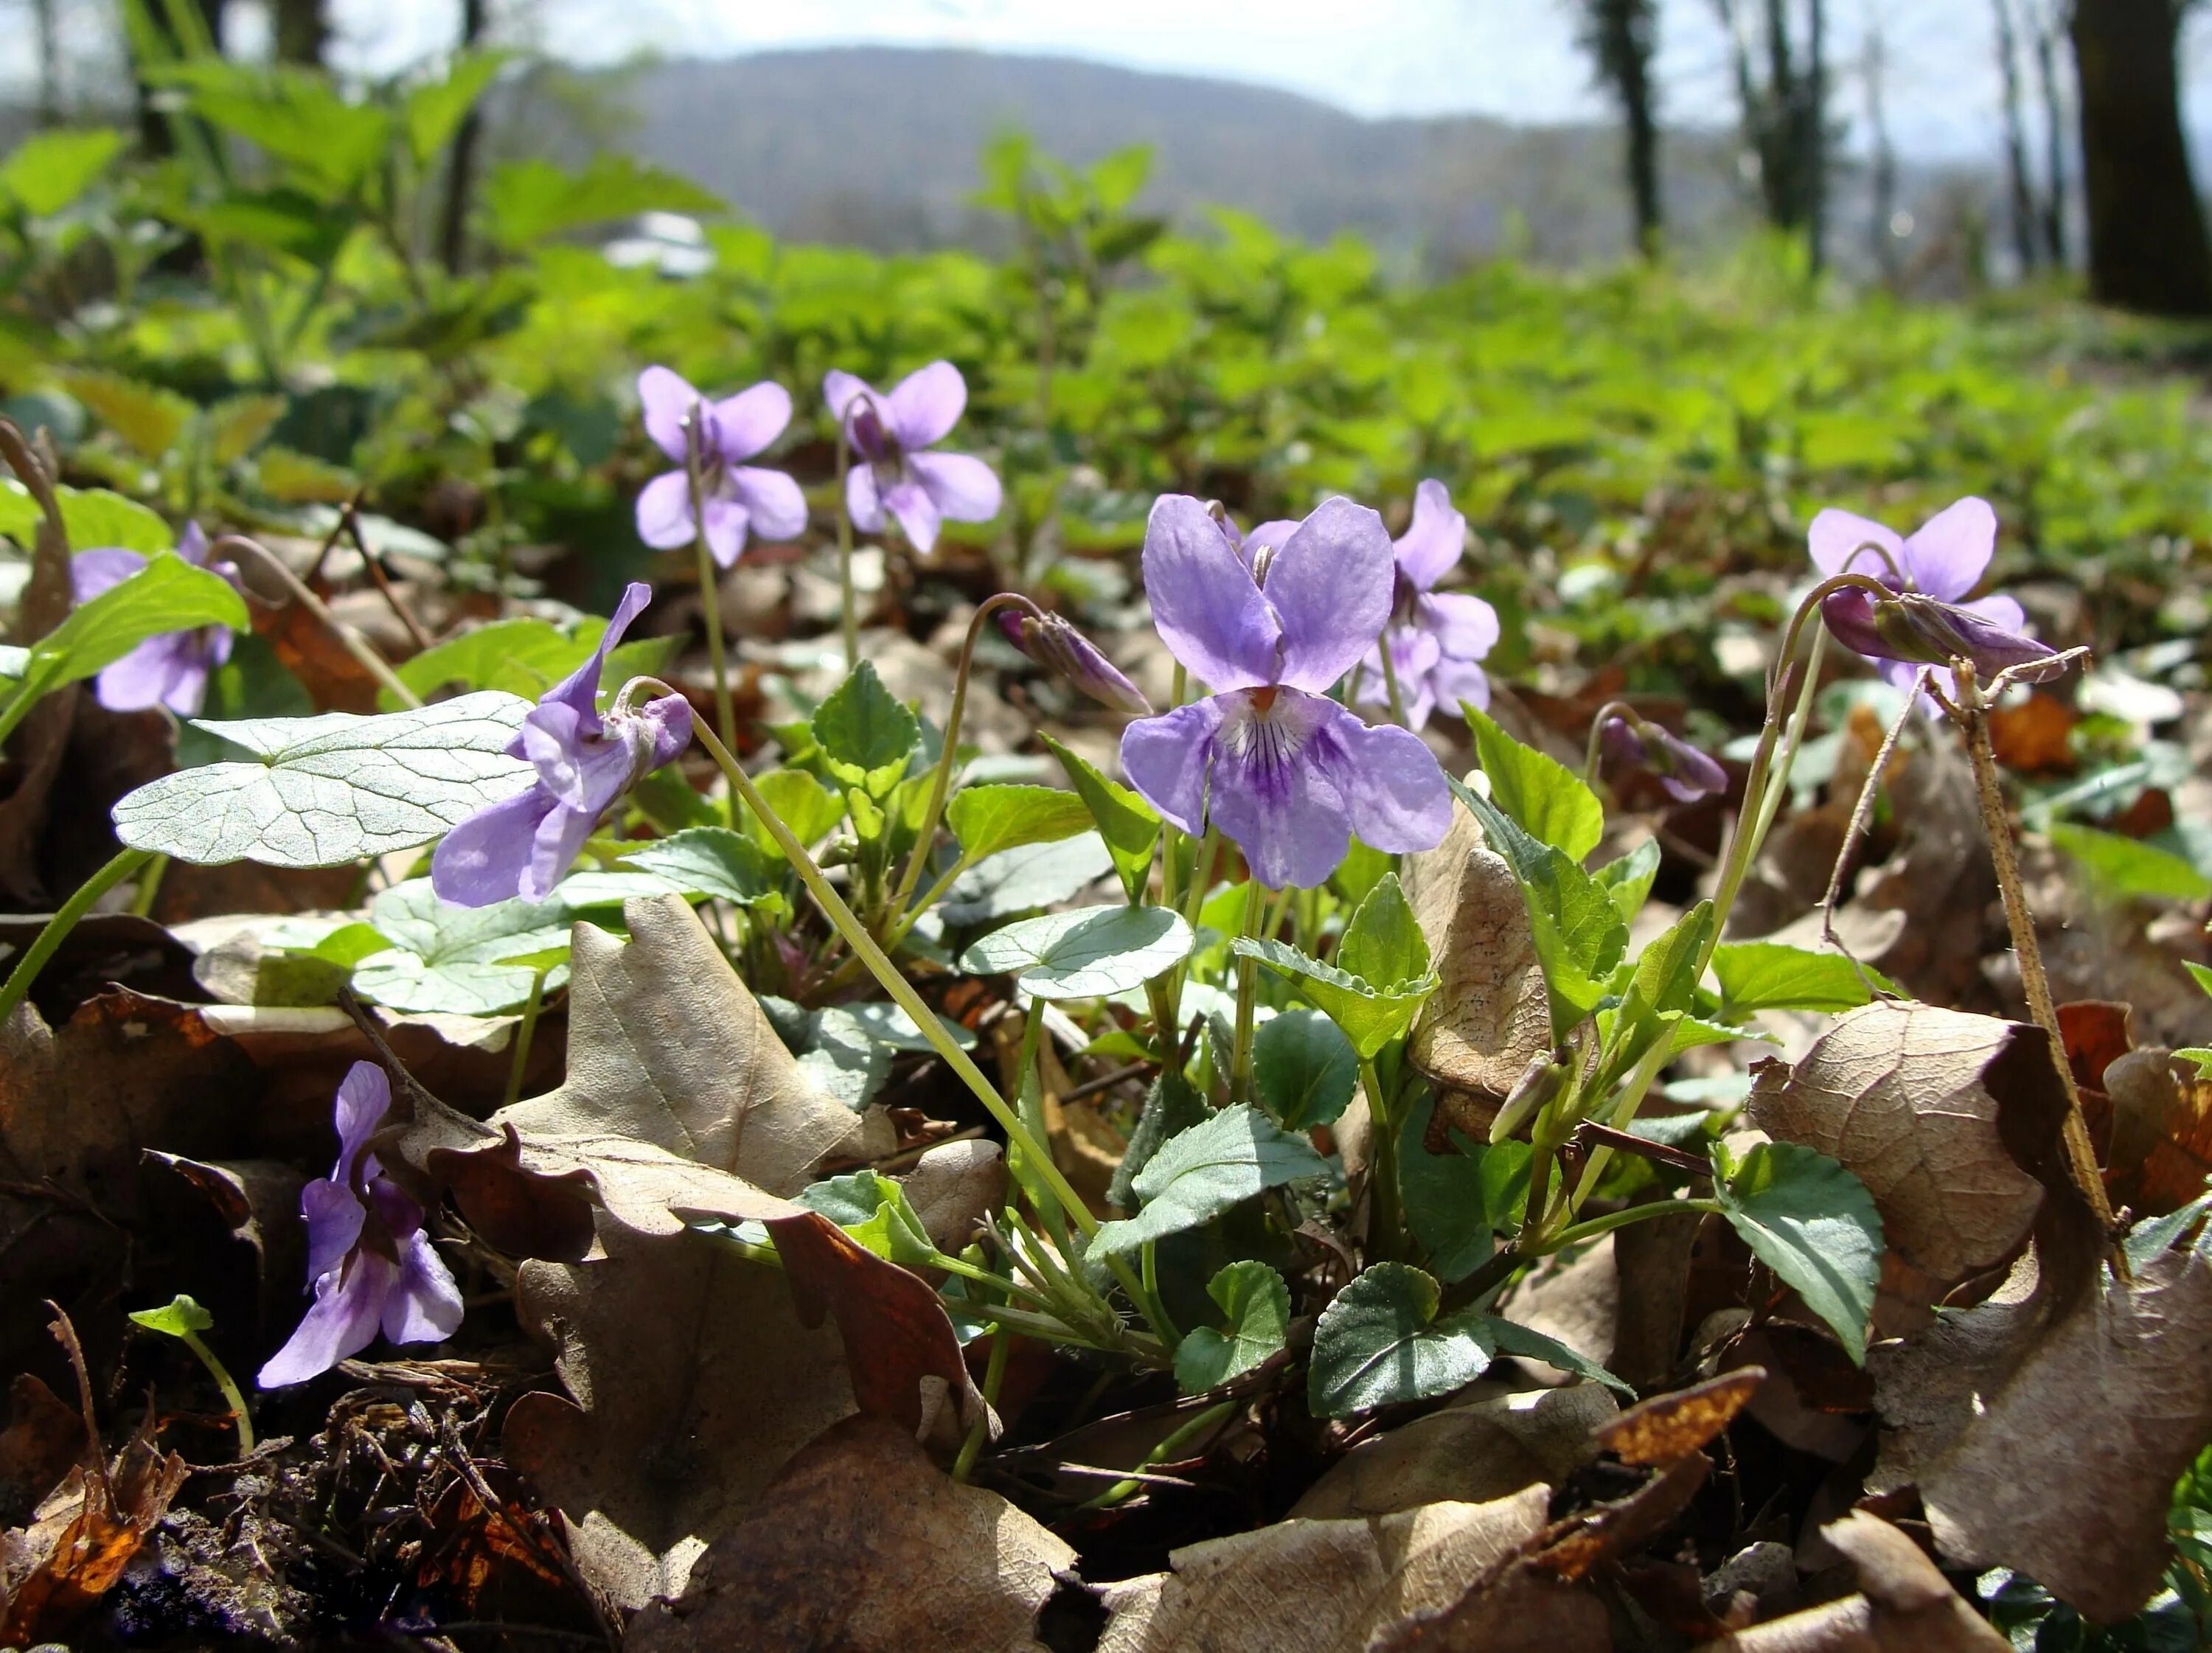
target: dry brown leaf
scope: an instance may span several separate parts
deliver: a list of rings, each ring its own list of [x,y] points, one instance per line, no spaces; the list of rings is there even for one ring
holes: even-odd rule
[[[1882,1217],[1885,1238],[1893,1250],[1948,1287],[2000,1262],[2025,1239],[2042,1198],[2042,1188],[2008,1151],[2001,1128],[1999,1097],[2007,1112],[2051,1114],[2016,1121],[2034,1135],[2049,1130],[2063,1108],[2044,1036],[2032,1028],[1931,1006],[1877,1001],[1845,1014],[1793,1068],[1772,1060],[1759,1065],[1747,1109],[1753,1122],[1777,1139],[1810,1146],[1838,1160],[1865,1182]]]
[[[2170,1489],[2212,1431],[2212,1266],[2193,1248],[2166,1252],[2122,1283],[2102,1261],[2097,1236],[2084,1218],[2039,1227],[2036,1247],[1990,1301],[1941,1319],[1924,1334],[1870,1352],[1878,1410],[1887,1427],[1869,1491],[1917,1486],[1943,1557],[1962,1566],[2007,1565],[2027,1574],[2092,1619],[2110,1623],[2134,1613],[2155,1589],[2167,1558],[2166,1521]]]
[[[38,863],[38,847],[49,817],[49,798],[67,750],[74,718],[85,693],[73,684],[46,697],[28,712],[12,739],[6,794],[0,798],[0,891],[11,907],[35,906],[48,899]],[[44,454],[26,441],[11,422],[0,432],[0,454],[40,503],[42,514],[33,550],[30,575],[18,600],[7,641],[27,647],[65,619],[73,604],[71,552]]]
[[[860,1411],[896,1421],[912,1436],[921,1433],[925,1421],[923,1379],[935,1377],[958,1401],[963,1421],[989,1411],[969,1375],[957,1334],[938,1293],[920,1277],[867,1249],[825,1217],[811,1210],[768,1223],[803,1323],[812,1328],[835,1313],[846,1351],[848,1378]]]
[[[858,1418],[835,1427],[794,1457],[769,1488],[756,1514],[715,1541],[695,1568],[681,1600],[650,1606],[633,1624],[624,1645],[633,1653],[1041,1653],[1034,1632],[1036,1616],[1076,1558],[1066,1545],[995,1493],[952,1482],[933,1465],[907,1432],[880,1419]]]
[[[10,1385],[8,1425],[0,1432],[0,1523],[21,1522],[51,1493],[85,1452],[86,1437],[82,1419],[35,1375],[22,1372]]]
[[[2191,1060],[2176,1058],[2160,1046],[2129,1052],[2109,1065],[2105,1074],[2112,1115],[2107,1180],[2116,1203],[2124,1203],[2139,1215],[2161,1214],[2176,1210],[2203,1191],[2212,1170],[2212,1085]]]
[[[1416,1066],[1449,1089],[1498,1099],[1510,1093],[1533,1060],[1553,1046],[1550,1006],[1522,895],[1507,862],[1486,847],[1479,823],[1465,805],[1455,802],[1451,828],[1437,848],[1407,858],[1405,877],[1407,896],[1436,964],[1441,984],[1413,1027],[1407,1049]]]
[[[857,1116],[812,1085],[688,905],[673,896],[627,903],[628,944],[588,924],[576,925],[572,945],[568,1079],[554,1091],[501,1110],[483,1124],[418,1103],[416,1121],[398,1133],[397,1153],[453,1191],[464,1213],[495,1246],[523,1255],[579,1257],[588,1244],[587,1190],[615,1225],[642,1235],[676,1236],[691,1214],[738,1221],[791,1216],[798,1209],[779,1196],[804,1188],[814,1166],[857,1128]]]
[[[965,1139],[937,1144],[922,1153],[909,1171],[897,1178],[925,1232],[942,1252],[957,1256],[974,1238],[977,1227],[988,1214],[1004,1202],[1007,1176],[1004,1155],[997,1142],[978,1139]]]
[[[1856,1511],[1821,1529],[1826,1539],[1852,1562],[1857,1571],[1860,1592],[1707,1644],[1698,1653],[2007,1653],[2011,1644],[1956,1594],[1941,1571],[1902,1531],[1870,1513]]]
[[[1591,1433],[1617,1415],[1611,1392],[1598,1384],[1583,1384],[1497,1395],[1446,1407],[1361,1443],[1323,1474],[1291,1509],[1292,1517],[1328,1519],[1383,1516],[1433,1502],[1486,1503],[1512,1495],[1534,1484],[1559,1484],[1596,1456]]]
[[[2023,774],[2070,772],[2077,766],[2069,738],[2077,720],[2073,709],[2051,694],[2038,690],[2018,706],[1996,708],[1989,714],[1990,734],[1997,759],[2008,769]]]
[[[2105,1073],[2110,1064],[2132,1049],[2131,1006],[2095,1000],[2064,1002],[2055,1006],[2063,1048],[2078,1086],[2086,1091],[2103,1091]]]
[[[1550,1489],[1539,1486],[1485,1504],[1441,1503],[1368,1520],[1292,1520],[1176,1550],[1170,1558],[1172,1571],[1114,1586],[1106,1595],[1112,1614],[1097,1653],[1362,1653],[1374,1638],[1416,1615],[1449,1605],[1491,1568],[1516,1553],[1542,1531]]]
[[[1598,1430],[1596,1443],[1631,1465],[1652,1466],[1674,1462],[1701,1449],[1721,1433],[1747,1405],[1768,1376],[1762,1368],[1745,1366],[1680,1391],[1647,1400],[1628,1409]]]
[[[614,1234],[606,1257],[577,1264],[526,1261],[517,1279],[518,1313],[525,1326],[554,1345],[557,1371],[574,1401],[542,1392],[524,1395],[507,1414],[504,1452],[565,1515],[579,1568],[619,1607],[635,1609],[656,1595],[678,1595],[699,1553],[749,1511],[779,1466],[799,1447],[854,1408],[837,1333],[803,1327],[781,1275],[704,1240],[658,1241]]]

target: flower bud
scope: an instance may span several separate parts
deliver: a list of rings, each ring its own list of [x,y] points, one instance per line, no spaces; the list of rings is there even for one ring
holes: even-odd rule
[[[1601,729],[1600,739],[1606,752],[1622,766],[1644,768],[1655,775],[1677,801],[1686,803],[1727,791],[1726,770],[1713,757],[1658,726],[1631,714],[1609,716]]]
[[[1136,715],[1151,715],[1152,709],[1142,693],[1086,636],[1060,617],[1006,607],[996,614],[1000,628],[1017,648],[1100,704]]]

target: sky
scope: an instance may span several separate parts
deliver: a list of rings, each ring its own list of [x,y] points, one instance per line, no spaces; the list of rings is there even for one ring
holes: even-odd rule
[[[1537,123],[1606,117],[1574,36],[1571,0],[492,0],[500,33],[589,66],[639,55],[712,56],[848,44],[949,46],[1073,56],[1124,66],[1237,79],[1301,93],[1371,118],[1476,112]],[[1871,24],[1879,23],[1890,64],[1886,94],[1896,143],[1909,157],[1931,161],[1993,160],[1997,155],[1999,92],[1990,0],[1828,0],[1837,116],[1849,124],[1850,148],[1865,142],[1863,58]],[[1661,0],[1660,72],[1665,118],[1675,125],[1722,125],[1733,112],[1726,45],[1713,0]],[[330,0],[342,67],[388,72],[436,53],[454,36],[460,0]],[[2185,51],[2193,128],[2212,127],[2212,28],[2197,25]],[[4,26],[10,7],[27,18],[29,0],[0,0],[0,80],[24,81],[30,72],[28,30]],[[85,40],[94,39],[112,0],[63,0],[63,15]],[[257,0],[232,0],[246,33],[258,32]],[[2023,9],[2053,0],[2014,0]]]

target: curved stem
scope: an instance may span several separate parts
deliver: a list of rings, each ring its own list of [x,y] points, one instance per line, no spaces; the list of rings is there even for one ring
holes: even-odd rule
[[[1240,955],[1237,961],[1237,1012],[1230,1089],[1231,1105],[1249,1103],[1251,1095],[1257,972],[1257,960]],[[1255,878],[1247,883],[1243,933],[1248,939],[1261,937],[1271,893]]]
[[[964,1483],[969,1480],[986,1439],[989,1426],[990,1408],[995,1408],[1011,1352],[1012,1334],[1004,1328],[994,1329],[982,1390],[986,1409],[972,1421],[951,1473],[953,1481]]]
[[[1206,1408],[1170,1433],[1148,1452],[1136,1468],[1139,1472],[1150,1468],[1153,1464],[1170,1461],[1172,1455],[1231,1413],[1242,1402],[1229,1399]],[[1139,1481],[1126,1480],[1118,1481],[1078,1508],[1083,1510],[1109,1508],[1133,1494],[1143,1485]]]
[[[1409,727],[1393,659],[1389,633],[1387,629],[1377,647],[1389,708],[1393,722],[1402,727]]]
[[[1370,1261],[1395,1259],[1403,1254],[1397,1138],[1400,1122],[1391,1113],[1380,1078],[1372,1059],[1363,1059],[1359,1065],[1360,1079],[1368,1096],[1370,1123],[1369,1216],[1367,1245]]]
[[[853,536],[847,484],[851,457],[848,424],[848,412],[839,412],[836,474],[839,568],[842,604],[842,629],[848,674],[856,669],[859,659],[857,601],[852,567]]]
[[[84,882],[54,914],[0,987],[0,1028],[4,1028],[25,999],[41,971],[79,921],[88,913],[101,896],[153,857],[153,851],[125,848]]]
[[[787,825],[763,796],[732,754],[712,732],[695,724],[695,733],[722,769],[734,793],[759,818],[830,922],[895,1002],[904,1011],[957,1077],[971,1091],[1032,1166],[1042,1186],[1061,1204],[1086,1237],[1097,1231],[1098,1222],[1054,1163],[1045,1145],[1039,1143],[970,1057],[952,1039],[941,1023],[821,872]]]
[[[200,1361],[214,1381],[233,1413],[241,1460],[253,1452],[256,1440],[244,1395],[227,1369],[195,1331],[186,1328],[179,1334],[180,1340]]]
[[[532,981],[515,1036],[515,1045],[504,1097],[504,1105],[512,1106],[519,1101],[536,1026],[542,1011],[544,980],[548,972],[545,969],[534,969]]]
[[[720,613],[719,572],[708,538],[705,523],[705,486],[702,442],[705,423],[703,402],[696,402],[685,421],[687,473],[693,514],[702,607],[714,688],[718,732],[723,743],[733,749],[737,743],[736,721]]]
[[[405,708],[420,708],[424,702],[400,679],[379,652],[356,630],[338,619],[329,608],[274,552],[253,539],[240,535],[223,535],[210,549],[210,562],[220,552],[249,551],[257,556],[286,589],[290,597],[308,611],[380,684]]]
[[[1618,714],[1626,718],[1635,716],[1634,709],[1623,701],[1613,700],[1603,704],[1593,719],[1587,744],[1583,776],[1586,784],[1595,790],[1599,780],[1601,733],[1607,719]]]
[[[962,646],[952,696],[942,737],[941,751],[921,826],[902,877],[891,902],[894,909],[901,909],[913,895],[943,813],[957,760],[957,749],[973,665],[973,653],[987,617],[1001,607],[1020,605],[1037,613],[1034,605],[1016,593],[999,593],[981,602],[973,614]]]
[[[1551,1240],[1550,1249],[1559,1250],[1587,1242],[1636,1222],[1671,1216],[1686,1212],[1719,1214],[1725,1209],[1717,1199],[1687,1199],[1651,1200],[1620,1209],[1566,1228]]]

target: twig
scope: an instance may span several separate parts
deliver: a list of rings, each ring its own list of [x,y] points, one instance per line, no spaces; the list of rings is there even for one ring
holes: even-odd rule
[[[1130,1079],[1140,1077],[1151,1071],[1154,1064],[1137,1061],[1073,1086],[1058,1097],[1063,1105],[1076,1102],[1108,1090]]]
[[[273,573],[292,598],[309,611],[340,643],[357,663],[405,707],[418,709],[423,703],[421,698],[398,678],[389,664],[358,631],[337,618],[327,605],[271,550],[243,535],[223,535],[210,549],[210,559],[219,551],[251,551]]]
[[[1931,681],[1932,668],[1923,665],[1916,674],[1899,714],[1885,733],[1857,796],[1820,905],[1822,942],[1849,960],[1871,993],[1875,988],[1864,966],[1838,938],[1833,927],[1835,910],[1853,848],[1865,831],[1895,748]]]
[[[458,1423],[450,1410],[441,1415],[441,1446],[442,1454],[461,1476],[488,1516],[495,1516],[527,1547],[551,1563],[582,1595],[590,1607],[607,1647],[618,1650],[622,1642],[596,1596],[564,1546],[549,1542],[546,1535],[516,1520],[482,1476],[459,1434]]]
[[[350,502],[343,512],[341,526],[344,527],[355,545],[371,579],[406,633],[413,647],[420,653],[431,647],[431,640],[400,599],[381,565],[380,556],[367,546],[356,508]]]

